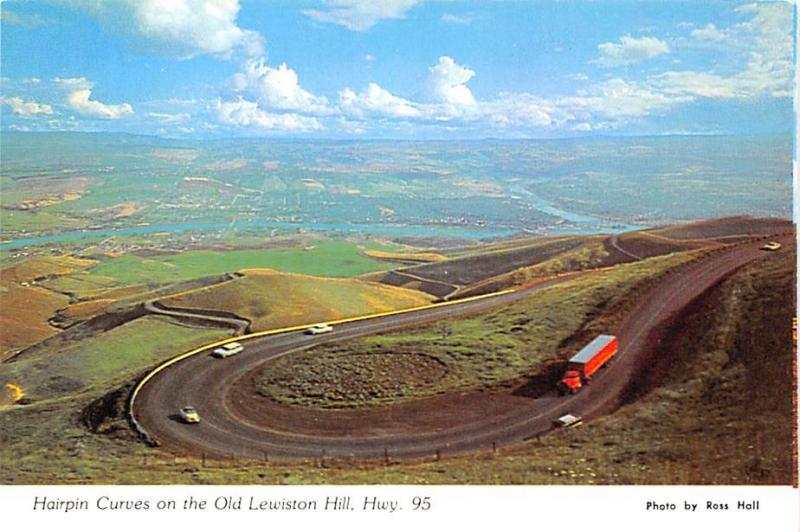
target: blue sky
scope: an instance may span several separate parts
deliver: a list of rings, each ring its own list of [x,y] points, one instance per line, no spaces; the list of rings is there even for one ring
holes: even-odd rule
[[[789,133],[792,121],[793,7],[785,2],[641,1],[249,0],[1,0],[2,130],[59,131],[119,131],[177,137],[435,138],[546,138],[588,135]]]

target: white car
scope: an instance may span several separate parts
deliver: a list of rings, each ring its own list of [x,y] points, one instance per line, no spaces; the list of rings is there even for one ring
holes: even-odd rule
[[[226,358],[242,352],[244,348],[240,343],[236,342],[231,342],[217,348],[213,351],[213,355],[218,358]]]
[[[328,333],[332,331],[333,329],[329,324],[325,323],[319,323],[321,324],[312,325],[306,329],[306,333],[313,335]]]
[[[180,413],[181,419],[186,423],[194,424],[200,422],[200,417],[198,413],[194,407],[190,406],[186,406],[180,409]]]
[[[776,251],[782,247],[781,243],[775,242],[769,242],[760,247],[761,250],[770,251]]]
[[[582,418],[571,414],[567,414],[560,417],[553,423],[558,427],[573,427],[582,424]]]

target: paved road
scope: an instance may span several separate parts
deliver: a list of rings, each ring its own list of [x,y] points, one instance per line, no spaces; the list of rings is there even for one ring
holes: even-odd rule
[[[334,332],[322,337],[312,337],[297,332],[256,339],[248,342],[244,353],[225,360],[218,360],[203,354],[185,360],[157,374],[143,387],[134,407],[139,422],[162,446],[187,454],[226,457],[269,457],[299,458],[329,456],[380,458],[387,452],[394,458],[433,456],[434,452],[454,453],[516,442],[550,430],[554,419],[566,413],[574,413],[588,419],[614,410],[619,404],[625,388],[657,342],[660,327],[693,300],[743,265],[765,253],[758,248],[764,242],[750,242],[718,250],[669,274],[642,298],[616,333],[620,341],[620,349],[612,364],[598,374],[587,389],[575,396],[561,397],[554,393],[528,399],[519,407],[462,424],[456,420],[444,430],[416,432],[409,430],[365,436],[357,435],[326,436],[289,431],[259,424],[250,419],[232,403],[230,391],[242,377],[269,359],[308,348],[323,342],[333,342],[364,335],[381,333],[442,318],[481,312],[529,296],[532,292],[561,281],[553,280],[523,291],[457,305],[339,325]],[[204,419],[199,425],[182,424],[175,414],[186,404],[195,405]],[[793,237],[781,236],[777,240],[789,245]]]

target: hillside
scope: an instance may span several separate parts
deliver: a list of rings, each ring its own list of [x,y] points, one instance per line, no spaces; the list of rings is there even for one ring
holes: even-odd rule
[[[48,320],[58,308],[66,307],[70,297],[41,288],[35,280],[71,273],[95,265],[96,261],[79,259],[68,256],[44,256],[29,258],[15,263],[0,270],[0,328],[0,359],[21,348],[46,338],[59,331],[48,324]]]
[[[354,279],[339,279],[287,273],[266,269],[246,269],[240,271],[244,275],[227,282],[174,295],[160,299],[160,303],[168,307],[191,309],[209,309],[232,313],[251,320],[253,330],[259,330],[328,320],[423,305],[430,302],[433,298],[421,292]]]

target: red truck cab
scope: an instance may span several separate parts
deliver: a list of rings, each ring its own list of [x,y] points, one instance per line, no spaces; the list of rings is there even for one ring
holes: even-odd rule
[[[576,394],[582,386],[582,381],[579,371],[571,370],[566,372],[559,384],[559,389],[564,393]]]

